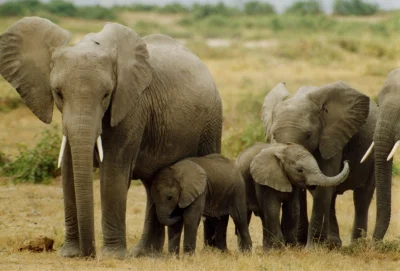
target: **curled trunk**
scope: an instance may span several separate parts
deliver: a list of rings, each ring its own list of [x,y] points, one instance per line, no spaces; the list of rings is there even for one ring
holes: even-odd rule
[[[170,226],[178,222],[181,218],[181,216],[172,216],[171,218],[171,211],[161,208],[157,208],[157,216],[160,223],[167,226]]]
[[[318,167],[318,169],[315,174],[312,175],[307,177],[306,184],[309,185],[314,185],[326,187],[331,187],[336,186],[345,181],[350,173],[350,169],[349,165],[347,161],[344,161],[344,166],[342,170],[338,175],[330,177],[327,176],[322,173]]]

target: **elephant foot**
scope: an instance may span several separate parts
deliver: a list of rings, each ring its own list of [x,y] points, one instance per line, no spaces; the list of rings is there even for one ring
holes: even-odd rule
[[[136,257],[134,258],[146,256],[151,257],[157,257],[161,256],[162,252],[162,248],[158,249],[155,249],[151,246],[147,246],[143,245],[141,242],[138,244],[130,250],[129,255],[131,257]]]
[[[60,256],[68,258],[78,257],[82,255],[81,254],[80,245],[78,240],[65,240],[65,241],[60,250],[59,253]]]
[[[123,247],[116,247],[105,246],[102,250],[102,254],[103,256],[113,258],[122,260],[123,259],[126,257],[126,249]]]
[[[329,249],[333,249],[340,248],[342,246],[342,242],[340,238],[336,237],[334,238],[328,238],[327,242],[326,240],[326,245]]]

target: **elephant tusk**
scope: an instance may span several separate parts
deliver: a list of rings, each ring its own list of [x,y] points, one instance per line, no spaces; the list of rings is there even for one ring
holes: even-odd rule
[[[372,151],[374,147],[374,143],[375,145],[374,140],[372,143],[365,154],[362,158],[360,162],[361,163],[363,163],[368,157]]]
[[[67,139],[65,135],[63,135],[61,144],[59,156],[58,161],[58,168],[62,167],[61,166],[61,164],[62,160],[66,145]]]
[[[99,153],[100,162],[104,161],[103,160],[103,149],[101,137],[100,135],[97,139],[97,142],[96,142]]]
[[[391,160],[393,157],[396,151],[400,144],[400,140],[398,140],[393,147],[393,148],[390,153],[388,157],[387,156],[387,161]]]

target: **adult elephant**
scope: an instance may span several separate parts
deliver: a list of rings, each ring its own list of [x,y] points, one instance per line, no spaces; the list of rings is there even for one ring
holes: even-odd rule
[[[368,97],[342,82],[335,82],[321,87],[309,86],[300,88],[293,97],[286,99],[289,95],[284,83],[278,84],[265,98],[262,111],[262,117],[268,138],[273,142],[287,143],[292,142],[303,146],[314,155],[322,172],[328,176],[335,176],[340,172],[343,161],[348,160],[351,168],[351,173],[345,182],[333,188],[317,187],[311,190],[313,201],[312,216],[308,225],[305,191],[300,197],[300,216],[298,238],[301,243],[307,243],[308,248],[316,243],[323,240],[337,246],[341,246],[341,241],[335,211],[336,196],[343,193],[347,190],[354,190],[355,215],[352,233],[352,240],[360,237],[367,228],[368,211],[374,188],[374,181],[373,158],[369,158],[365,164],[360,165],[359,161],[371,143],[377,115],[377,107]]]
[[[28,17],[18,21],[0,36],[0,73],[18,92],[26,104],[39,119],[48,124],[52,121],[53,101],[62,113],[62,124],[63,140],[61,152],[66,234],[60,254],[66,257],[95,255],[92,174],[93,165],[100,167],[102,223],[105,253],[124,258],[126,251],[126,227],[125,222],[127,193],[131,179],[141,179],[147,191],[147,202],[143,236],[131,253],[135,255],[161,250],[164,242],[164,227],[160,225],[157,219],[154,205],[150,197],[150,179],[157,170],[185,157],[220,152],[222,121],[222,109],[220,97],[208,69],[195,55],[171,38],[163,35],[153,35],[142,38],[131,29],[116,23],[107,23],[100,32],[88,34],[74,46],[68,47],[69,33],[48,20],[36,17]],[[97,141],[98,151],[94,148]]]
[[[371,147],[365,157],[370,153],[375,145],[375,168],[377,213],[375,229],[373,235],[374,240],[382,240],[389,226],[391,213],[391,197],[392,169],[393,157],[397,148],[400,144],[400,69],[398,68],[391,71],[385,81],[378,95],[379,115]]]

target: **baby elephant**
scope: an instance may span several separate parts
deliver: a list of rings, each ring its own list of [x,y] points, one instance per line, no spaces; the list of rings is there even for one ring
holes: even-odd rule
[[[321,172],[315,159],[305,148],[299,145],[290,143],[286,144],[277,143],[269,144],[259,143],[242,152],[239,156],[236,163],[244,179],[246,187],[248,214],[248,222],[250,222],[252,212],[261,218],[263,229],[263,248],[282,246],[285,244],[294,244],[298,242],[296,237],[299,212],[299,206],[298,197],[301,187],[312,186],[335,186],[343,182],[348,176],[350,170],[346,160],[343,169],[337,176],[331,177],[327,177]],[[282,204],[282,226],[279,220],[281,206]]]
[[[238,246],[241,251],[251,250],[252,244],[248,229],[245,187],[244,181],[236,167],[234,162],[218,154],[212,154],[203,157],[189,158],[180,161],[159,171],[154,178],[151,189],[151,196],[155,204],[158,218],[160,223],[168,226],[168,252],[179,254],[180,236],[184,226],[184,252],[191,253],[195,252],[197,231],[201,217],[205,215],[204,228],[204,244],[226,251],[226,233],[228,222],[229,214],[235,223],[238,235]]]

